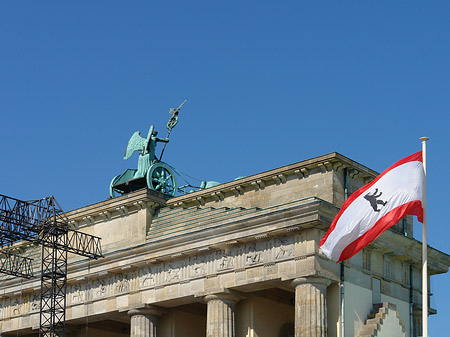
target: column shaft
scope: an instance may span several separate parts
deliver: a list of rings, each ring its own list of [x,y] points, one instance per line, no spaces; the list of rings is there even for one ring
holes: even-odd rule
[[[157,337],[157,325],[158,317],[161,313],[155,310],[141,309],[133,309],[128,312],[128,314],[131,318],[130,337]]]
[[[235,310],[238,299],[237,297],[230,295],[209,295],[205,297],[207,304],[207,330],[206,337],[235,337]]]
[[[317,277],[312,277],[310,278],[300,278],[293,281],[295,288],[295,337],[327,337],[327,317],[326,294],[326,290],[330,282],[329,280]]]

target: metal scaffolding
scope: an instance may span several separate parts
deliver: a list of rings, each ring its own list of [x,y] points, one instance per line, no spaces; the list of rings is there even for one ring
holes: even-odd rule
[[[24,241],[42,245],[41,269],[40,318],[39,336],[65,337],[66,290],[67,280],[67,254],[72,253],[94,259],[102,257],[100,238],[68,228],[68,219],[56,201],[53,196],[38,200],[24,201],[6,196],[0,194],[0,272],[11,275],[28,278],[32,277],[31,259],[11,253],[11,248],[16,243]]]
[[[2,256],[0,258],[0,273],[2,273],[24,278],[31,278],[33,274],[32,271],[32,259],[20,256],[12,253],[8,251],[1,252]]]

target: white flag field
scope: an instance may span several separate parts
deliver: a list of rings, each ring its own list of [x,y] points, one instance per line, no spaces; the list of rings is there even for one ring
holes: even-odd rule
[[[336,262],[345,260],[353,256],[375,239],[384,231],[398,222],[408,214],[416,215],[419,221],[423,223],[423,208],[422,204],[424,173],[424,169],[422,161],[422,150],[401,160],[391,166],[370,183],[362,187],[350,195],[333,221],[327,233],[320,241],[321,250],[327,257]]]

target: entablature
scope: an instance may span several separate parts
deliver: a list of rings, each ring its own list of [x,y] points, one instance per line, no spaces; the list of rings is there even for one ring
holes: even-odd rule
[[[81,227],[92,225],[98,222],[102,222],[116,218],[123,217],[143,209],[148,208],[153,210],[162,207],[166,206],[166,201],[162,193],[148,189],[143,189],[138,191],[114,198],[109,199],[98,203],[68,212],[66,214],[68,218],[70,228],[77,229]]]
[[[369,245],[367,249],[372,249],[373,252],[382,255],[390,256],[391,258],[403,263],[408,263],[413,265],[418,268],[421,268],[422,264],[422,243],[392,230],[387,230],[381,234],[378,238]],[[429,274],[432,275],[444,273],[448,272],[450,264],[450,255],[449,255],[429,246],[428,247],[428,264]]]
[[[209,202],[213,202],[222,201],[226,198],[243,196],[246,192],[264,190],[267,186],[276,185],[282,185],[291,180],[307,178],[316,173],[324,173],[341,170],[347,167],[349,176],[353,178],[358,176],[366,183],[374,179],[378,173],[348,158],[337,153],[331,153],[326,155],[307,160],[250,176],[240,178],[236,180],[222,184],[213,187],[176,197],[167,200],[167,205],[178,207],[183,207],[202,206]]]

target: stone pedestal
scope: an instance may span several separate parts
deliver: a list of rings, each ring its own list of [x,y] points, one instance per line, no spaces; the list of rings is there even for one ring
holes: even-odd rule
[[[235,312],[236,304],[239,299],[238,297],[230,294],[220,294],[216,295],[209,295],[204,298],[207,303],[207,328],[206,337],[235,337]]]
[[[142,308],[140,309],[133,309],[128,311],[128,314],[131,318],[130,337],[157,337],[157,324],[158,318],[163,312],[155,308]]]
[[[295,287],[295,337],[327,337],[327,317],[326,294],[326,290],[331,281],[327,279],[319,277],[307,277],[295,279],[292,283]]]

